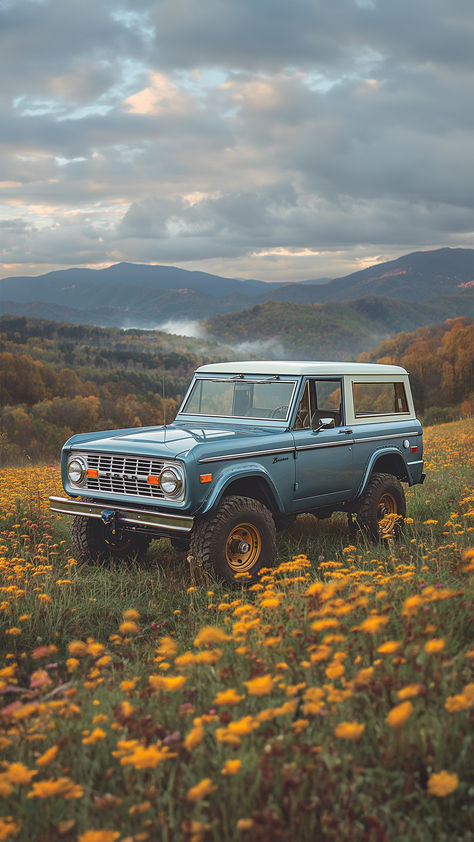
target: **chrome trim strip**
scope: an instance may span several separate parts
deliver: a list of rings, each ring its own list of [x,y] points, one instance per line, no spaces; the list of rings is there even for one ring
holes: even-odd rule
[[[154,527],[161,527],[173,532],[187,533],[191,531],[194,521],[193,517],[151,511],[120,506],[116,507],[106,502],[92,502],[49,496],[50,510],[64,514],[96,518],[100,518],[103,510],[113,508],[120,523]]]
[[[354,441],[355,444],[359,443],[363,443],[375,441],[389,440],[399,438],[406,438],[410,436],[417,436],[421,434],[417,431],[411,431],[403,433],[395,434],[379,436],[373,436],[361,438],[355,438]]]
[[[413,466],[411,465],[419,465],[419,464],[423,465],[424,461],[425,460],[418,460],[414,461],[407,462],[407,465]]]
[[[204,458],[198,460],[198,463],[203,463],[219,461],[226,461],[243,458],[258,456],[272,455],[289,452],[331,447],[353,445],[353,444],[402,438],[415,435],[421,435],[416,431],[412,431],[401,434],[397,434],[381,436],[373,436],[365,438],[349,438],[342,441],[329,442],[268,450],[255,451],[229,455]]]
[[[329,442],[316,444],[296,446],[296,451],[304,451],[314,449],[318,449],[332,447],[345,446],[354,444],[354,440],[349,438],[341,441]]]
[[[292,452],[296,449],[293,445],[292,447],[264,450],[249,452],[243,452],[238,454],[234,454],[222,456],[218,456],[203,458],[198,460],[198,463],[204,463],[218,461],[225,461],[257,456],[272,455],[283,453]]]

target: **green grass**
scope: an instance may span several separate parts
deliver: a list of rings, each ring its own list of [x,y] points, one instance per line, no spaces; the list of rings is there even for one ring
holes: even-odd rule
[[[0,745],[3,757],[0,780],[0,839],[79,842],[202,840],[352,840],[356,842],[472,840],[474,831],[468,807],[474,793],[472,770],[472,599],[472,518],[464,516],[474,507],[468,454],[473,424],[465,422],[426,432],[428,481],[408,492],[408,522],[400,542],[370,545],[360,536],[351,546],[344,516],[322,521],[303,515],[279,537],[274,571],[263,575],[261,590],[227,589],[192,565],[165,540],[152,543],[144,564],[93,566],[75,562],[67,518],[51,517],[46,510],[46,494],[56,491],[56,474],[47,468],[11,471],[5,478],[0,527],[0,641]],[[34,783],[67,778],[82,788],[75,798],[34,796]],[[407,687],[412,711],[398,728],[386,720]],[[457,776],[451,792],[430,795],[434,774]],[[364,728],[358,739],[339,738],[335,731],[342,722],[357,722]],[[201,646],[195,637],[205,625],[226,633],[223,639]],[[135,630],[120,632],[124,612],[132,608],[138,613]],[[36,773],[29,784],[16,781],[15,762]],[[240,698],[234,706],[219,705],[218,693],[233,689]],[[183,687],[166,689],[158,677],[185,676]],[[140,761],[152,747],[163,759],[140,769]],[[189,800],[193,786],[208,779],[200,798]],[[234,775],[222,774],[228,760],[241,761]],[[399,642],[391,655],[378,651],[386,640]],[[249,733],[234,737],[230,728],[247,722]],[[57,755],[42,767],[41,756],[55,746]],[[176,652],[159,648],[164,637],[174,641]],[[251,680],[261,679],[262,695],[253,695]],[[432,639],[441,641],[438,653],[424,649]],[[75,660],[74,641],[83,641],[83,651]],[[319,703],[310,708],[311,693],[322,694]],[[186,667],[179,659],[186,651],[193,662]],[[209,663],[195,661],[200,652],[208,653]],[[192,747],[186,737],[201,728]],[[87,743],[98,727],[104,735]]]

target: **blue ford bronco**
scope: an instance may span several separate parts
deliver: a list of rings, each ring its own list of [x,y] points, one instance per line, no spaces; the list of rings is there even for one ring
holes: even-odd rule
[[[260,567],[273,565],[276,530],[290,516],[309,512],[322,519],[337,511],[346,512],[353,527],[360,527],[371,540],[400,534],[407,507],[401,482],[411,485],[424,482],[421,424],[415,414],[407,372],[399,366],[337,362],[246,362],[204,365],[197,370],[174,421],[169,425],[73,435],[63,447],[61,460],[63,485],[68,497],[50,497],[51,510],[74,516],[71,535],[79,557],[90,562],[143,556],[151,539],[167,535],[176,547],[188,550],[197,562],[213,570],[218,577],[231,583],[239,572],[254,580]]]

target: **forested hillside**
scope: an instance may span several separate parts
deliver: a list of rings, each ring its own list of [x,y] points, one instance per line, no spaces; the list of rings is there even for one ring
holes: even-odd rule
[[[403,365],[409,372],[417,411],[424,414],[424,422],[434,422],[464,415],[474,415],[474,322],[468,318],[447,319],[445,324],[422,327],[412,333],[401,333],[359,357],[361,361]]]
[[[165,378],[166,420],[173,418],[195,367],[215,359],[232,359],[232,352],[224,347],[154,331],[104,329],[80,325],[72,325],[18,317],[2,317],[0,321],[0,462],[56,459],[65,440],[74,432],[161,424],[164,418],[163,389],[163,374]]]
[[[213,316],[201,322],[207,332],[224,342],[230,343],[256,339],[273,339],[283,346],[286,358],[293,359],[347,360],[377,344],[384,339],[401,331],[412,331],[422,325],[444,321],[447,317],[474,316],[474,291],[466,291],[456,296],[451,296],[415,306],[410,302],[372,295],[349,302],[306,303],[296,304],[285,301],[272,301],[259,304],[244,312]]]

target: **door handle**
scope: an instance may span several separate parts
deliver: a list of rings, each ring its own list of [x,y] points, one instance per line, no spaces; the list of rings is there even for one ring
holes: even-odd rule
[[[339,429],[339,434],[344,434],[351,435],[353,431],[351,430],[353,429],[341,429],[340,431]]]

